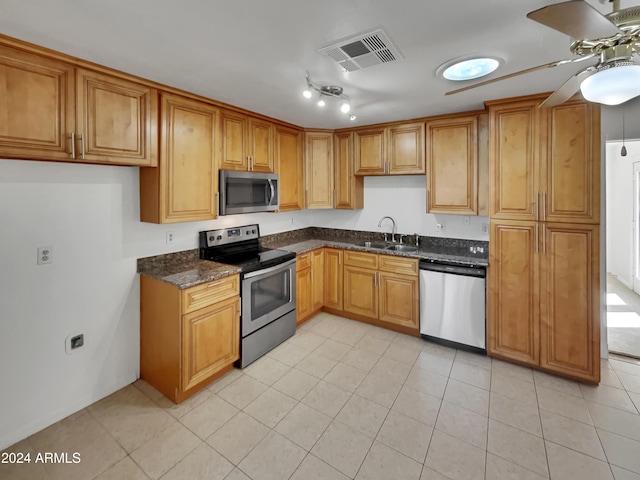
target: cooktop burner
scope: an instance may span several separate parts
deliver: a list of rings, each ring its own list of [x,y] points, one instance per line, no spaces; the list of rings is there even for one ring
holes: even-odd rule
[[[203,231],[199,233],[200,246],[199,255],[201,259],[239,266],[243,273],[251,272],[264,269],[284,263],[296,257],[295,253],[283,250],[262,248],[259,245],[259,225],[248,225],[248,226],[228,228],[219,230]]]

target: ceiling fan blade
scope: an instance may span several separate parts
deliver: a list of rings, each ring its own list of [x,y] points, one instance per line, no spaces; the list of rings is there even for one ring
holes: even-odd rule
[[[525,74],[539,70],[547,68],[551,68],[565,63],[570,63],[575,60],[561,60],[559,61],[555,61],[547,64],[541,65],[505,75],[491,79],[471,85],[447,92],[446,91],[445,95],[450,95],[462,92],[496,82],[500,81],[517,76]]]
[[[596,73],[597,69],[595,66],[591,66],[578,72],[567,80],[563,85],[549,96],[540,106],[540,108],[546,108],[555,106],[563,103],[573,96],[578,91],[583,80]]]
[[[573,0],[564,2],[553,4],[531,12],[527,14],[528,18],[567,35],[577,40],[586,39],[595,39],[613,36],[617,34],[622,33],[616,25],[583,0]]]

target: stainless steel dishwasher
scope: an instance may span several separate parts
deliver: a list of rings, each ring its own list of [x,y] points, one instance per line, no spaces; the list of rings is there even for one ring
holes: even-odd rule
[[[485,301],[486,296],[485,285],[486,271],[483,267],[442,264],[423,261],[419,262],[420,273],[420,333],[423,338],[454,347],[480,352],[486,352],[486,324]]]

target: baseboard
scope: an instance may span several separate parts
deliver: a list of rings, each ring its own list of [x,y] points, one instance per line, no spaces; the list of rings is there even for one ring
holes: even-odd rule
[[[633,285],[629,282],[628,282],[621,277],[616,274],[612,272],[607,272],[607,274],[612,276],[621,283],[627,288],[631,290],[633,290]]]

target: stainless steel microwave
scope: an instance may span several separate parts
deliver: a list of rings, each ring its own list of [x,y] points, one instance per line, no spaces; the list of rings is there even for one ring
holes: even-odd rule
[[[279,207],[279,178],[278,174],[254,172],[243,172],[228,170],[219,170],[219,207],[220,215],[230,215],[247,213],[277,211]]]

